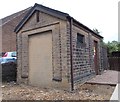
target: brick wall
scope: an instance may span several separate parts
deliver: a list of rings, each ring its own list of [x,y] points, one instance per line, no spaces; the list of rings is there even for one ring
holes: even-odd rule
[[[67,40],[66,42],[67,37],[66,32],[67,30],[66,21],[64,21],[49,15],[41,12],[39,12],[40,20],[39,22],[36,22],[36,14],[35,12],[32,16],[20,31],[17,35],[17,47],[18,59],[17,64],[18,62],[18,69],[17,67],[18,72],[18,76],[17,79],[19,83],[23,82],[24,83],[29,83],[29,61],[29,53],[28,49],[29,45],[29,35],[38,33],[50,30],[52,30],[52,56],[53,74],[53,83],[55,84],[54,86],[58,87],[60,86],[66,89],[69,89],[68,77],[68,69],[69,71],[67,64],[67,46],[66,48]],[[60,83],[62,84],[59,84]]]
[[[28,10],[26,11],[25,11],[21,13],[22,12],[19,13],[14,17],[6,22],[3,22],[2,29],[2,52],[16,51],[16,33],[14,31],[15,28],[25,15],[26,14]]]
[[[70,39],[70,27],[69,22],[65,21],[49,15],[42,12],[39,12],[39,17],[40,21],[38,22],[37,23],[36,17],[36,13],[34,13],[30,19],[27,22],[22,29],[18,32],[17,37],[17,47],[18,59],[17,64],[18,62],[18,66],[17,71],[18,69],[18,75],[17,79],[19,83],[23,82],[25,83],[29,83],[29,58],[29,53],[28,49],[29,45],[29,35],[46,31],[51,30],[52,32],[52,55],[53,75],[53,84],[55,81],[55,86],[61,87],[61,88],[70,90],[71,88],[71,67]],[[93,54],[94,41],[93,36],[90,32],[83,28],[79,26],[72,25],[72,45],[73,47],[72,52],[73,60],[72,58],[73,64],[73,80],[75,87],[73,88],[77,88],[79,84],[84,82],[95,75],[94,65]],[[77,33],[80,33],[84,35],[85,37],[85,45],[83,46],[77,46]],[[98,58],[100,59],[100,46],[99,39],[95,37],[94,38],[98,40],[98,50],[99,56]],[[101,59],[100,61],[99,59],[99,63],[101,63]]]
[[[98,66],[98,70],[99,70],[101,63],[100,56],[101,56],[100,52],[103,53],[100,50],[101,46],[100,48],[100,39],[94,36],[93,38],[93,34],[88,31],[85,29],[79,26],[72,25],[72,42],[73,50],[72,48],[73,55],[72,53],[73,57],[73,77],[74,89],[77,89],[81,83],[83,83],[87,80],[94,76],[95,76],[95,71],[94,67],[95,67],[93,55],[94,54],[93,50],[94,44],[94,40],[97,40],[98,42],[98,47],[97,45],[98,53],[98,62],[99,60]],[[69,82],[71,85],[70,80],[71,82],[70,71],[71,66],[70,59],[70,26],[68,21],[67,26],[67,65],[69,70],[68,71],[69,75],[68,79],[69,77]],[[83,34],[85,37],[85,46],[77,46],[77,33]]]
[[[103,63],[103,58],[104,60],[103,56],[103,52],[102,47],[103,47],[101,41],[103,40],[101,39],[100,39],[94,36],[92,36],[92,40],[94,45],[94,41],[97,41],[97,46],[98,44],[97,51],[97,56],[98,54],[97,60],[97,64],[98,74],[101,74],[104,70],[103,66],[104,68]],[[94,62],[94,66],[95,68],[95,64]],[[107,57],[107,52],[106,55]]]
[[[74,88],[77,88],[77,84],[78,86],[79,84],[84,82],[90,78],[94,75],[95,75],[94,67],[93,56],[93,40],[91,36],[93,36],[88,32],[87,32],[84,30],[83,30],[80,28],[73,25],[72,28],[72,44],[73,48],[72,51],[73,49],[72,53],[73,52],[72,56],[73,54],[73,76]],[[69,29],[70,31],[70,26],[68,22],[68,29],[67,27],[68,31],[67,33],[68,37],[67,43],[68,45],[67,44],[68,51],[67,51],[68,53],[68,57],[67,55],[68,60],[68,64],[69,70],[71,66],[70,65],[70,33]],[[77,46],[77,33],[83,34],[85,37],[85,46]]]
[[[109,69],[108,68],[108,60],[107,51],[107,47],[103,45],[102,41],[101,43],[100,50],[101,55],[100,53],[101,57],[100,55],[101,62],[100,67],[100,74],[105,70]]]
[[[0,26],[0,54],[2,51],[2,26]],[[0,25],[2,25],[2,20],[0,20]]]

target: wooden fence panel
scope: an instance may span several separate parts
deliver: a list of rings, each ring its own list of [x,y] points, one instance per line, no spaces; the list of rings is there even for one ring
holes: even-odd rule
[[[109,64],[109,69],[112,70],[120,71],[120,57],[110,57],[108,58]]]
[[[17,72],[16,63],[8,63],[4,64],[0,67],[2,67],[2,81],[4,82],[5,81],[9,82],[10,81],[16,81]]]

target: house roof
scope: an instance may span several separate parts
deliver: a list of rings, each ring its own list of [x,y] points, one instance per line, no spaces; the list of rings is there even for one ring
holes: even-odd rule
[[[0,22],[0,26],[1,26],[5,24],[15,18],[24,13],[32,8],[33,7],[29,7],[29,8],[23,10],[16,13],[10,15],[1,19],[0,20],[1,21],[3,22],[1,24]]]
[[[14,31],[17,33],[24,25],[27,21],[32,15],[36,10],[41,11],[56,17],[64,20],[68,20],[68,18],[69,18],[73,19],[73,23],[74,22],[86,29],[96,36],[101,37],[99,38],[104,38],[100,35],[99,35],[89,28],[78,21],[76,20],[68,14],[57,10],[52,9],[48,7],[46,7],[42,5],[35,3],[35,5],[30,9],[26,15],[22,20],[17,26]]]

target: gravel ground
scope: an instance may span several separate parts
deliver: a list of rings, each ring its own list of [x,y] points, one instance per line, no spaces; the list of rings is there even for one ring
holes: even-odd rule
[[[114,90],[115,86],[105,85],[89,84],[85,84],[81,85],[79,89],[77,91],[73,92],[72,93],[67,91],[55,89],[50,89],[46,88],[42,89],[38,87],[35,87],[22,84],[18,85],[15,83],[3,83],[2,88],[3,100],[109,100]]]

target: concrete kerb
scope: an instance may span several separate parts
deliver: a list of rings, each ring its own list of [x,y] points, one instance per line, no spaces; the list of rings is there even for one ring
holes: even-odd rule
[[[110,99],[110,102],[112,102],[117,101],[115,102],[120,102],[120,96],[118,94],[120,86],[120,84],[117,84],[113,93]],[[118,87],[119,87],[119,88],[118,89]]]

